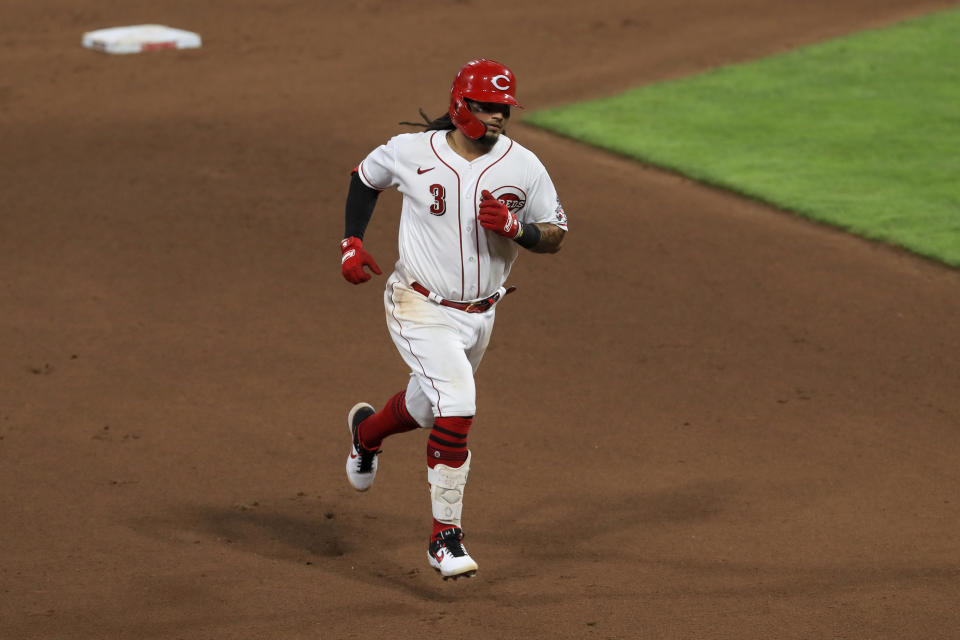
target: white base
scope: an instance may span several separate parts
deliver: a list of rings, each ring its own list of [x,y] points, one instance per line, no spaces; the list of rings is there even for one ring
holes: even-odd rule
[[[155,24],[137,25],[102,29],[85,33],[82,39],[83,47],[111,54],[131,54],[154,50],[200,48],[202,39],[196,33]]]

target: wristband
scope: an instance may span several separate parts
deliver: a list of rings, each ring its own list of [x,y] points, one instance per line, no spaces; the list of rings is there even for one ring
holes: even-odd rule
[[[535,246],[539,243],[541,236],[540,229],[533,223],[525,223],[521,225],[519,234],[514,239],[520,246],[529,249]]]

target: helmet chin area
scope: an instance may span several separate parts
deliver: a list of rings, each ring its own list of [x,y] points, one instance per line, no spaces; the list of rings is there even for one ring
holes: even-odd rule
[[[487,131],[486,125],[473,114],[464,99],[452,101],[450,109],[451,120],[456,127],[467,137],[474,140],[478,140],[484,137]]]

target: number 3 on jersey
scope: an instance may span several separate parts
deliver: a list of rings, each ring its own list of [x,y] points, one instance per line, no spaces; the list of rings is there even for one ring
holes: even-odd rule
[[[440,216],[444,214],[446,210],[445,193],[445,188],[439,184],[433,184],[429,187],[430,192],[434,199],[432,204],[429,209],[431,215]]]

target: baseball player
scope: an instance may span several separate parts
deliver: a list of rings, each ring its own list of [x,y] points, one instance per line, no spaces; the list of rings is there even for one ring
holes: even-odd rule
[[[369,490],[377,473],[382,441],[389,436],[419,428],[429,429],[425,458],[434,525],[427,549],[429,562],[445,579],[474,576],[479,567],[463,545],[462,504],[472,457],[466,441],[476,412],[475,374],[490,340],[497,306],[512,289],[504,286],[520,248],[542,253],[557,253],[567,229],[567,219],[547,170],[533,153],[505,135],[512,107],[517,107],[515,74],[496,61],[480,59],[467,62],[453,80],[448,114],[422,125],[426,131],[397,135],[370,153],[353,171],[346,202],[345,233],[341,244],[343,277],[357,285],[382,272],[361,241],[381,191],[395,186],[403,195],[399,229],[399,259],[386,282],[384,298],[387,326],[395,345],[411,372],[406,388],[393,395],[379,411],[365,401],[354,405],[347,416],[352,443],[345,467],[348,480],[357,491]]]

